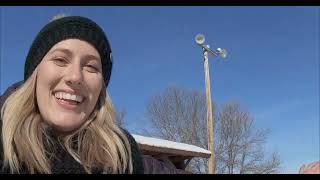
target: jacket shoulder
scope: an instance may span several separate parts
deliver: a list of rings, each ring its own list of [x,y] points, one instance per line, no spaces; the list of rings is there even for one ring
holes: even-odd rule
[[[130,144],[131,152],[132,156],[133,168],[133,174],[143,174],[144,170],[144,168],[142,158],[141,152],[139,147],[133,136],[126,130],[123,128],[120,129],[123,131],[127,138]]]
[[[0,109],[1,109],[4,103],[8,97],[20,87],[23,83],[23,81],[18,81],[20,82],[17,82],[8,87],[2,95],[0,95]]]

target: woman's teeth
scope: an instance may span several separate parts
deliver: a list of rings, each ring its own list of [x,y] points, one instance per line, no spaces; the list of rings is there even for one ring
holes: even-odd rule
[[[59,99],[70,100],[75,101],[79,103],[81,103],[83,100],[83,96],[72,94],[67,93],[63,92],[56,92],[54,95],[55,97]]]

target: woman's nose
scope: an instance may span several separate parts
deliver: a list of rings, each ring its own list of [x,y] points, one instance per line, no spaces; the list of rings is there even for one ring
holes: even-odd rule
[[[81,84],[83,80],[83,78],[82,69],[80,65],[70,65],[69,68],[66,69],[66,75],[65,79],[68,83],[75,84]]]

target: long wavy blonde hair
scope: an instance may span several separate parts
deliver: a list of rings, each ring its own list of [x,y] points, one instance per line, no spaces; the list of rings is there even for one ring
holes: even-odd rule
[[[51,173],[51,168],[44,142],[49,138],[40,113],[37,106],[36,91],[36,69],[31,77],[17,90],[7,98],[1,110],[2,128],[3,158],[3,165],[10,168],[11,173],[20,173],[23,165],[27,167],[30,173]],[[69,134],[61,136],[61,142],[74,159],[81,163],[87,173],[92,173],[92,169],[97,167],[102,169],[104,173],[123,173],[127,172],[132,173],[133,170],[130,144],[124,132],[116,125],[115,118],[115,112],[110,98],[105,90],[105,85],[103,81],[103,86],[96,106],[86,122],[78,129]],[[73,146],[76,141],[77,146]]]

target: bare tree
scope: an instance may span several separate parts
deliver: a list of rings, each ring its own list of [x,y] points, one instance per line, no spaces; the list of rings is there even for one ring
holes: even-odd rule
[[[220,112],[213,113],[215,117],[214,117],[216,164],[216,173],[276,173],[280,165],[279,155],[274,152],[270,158],[266,158],[266,153],[263,146],[265,144],[268,130],[255,130],[253,124],[253,120],[248,112],[242,110],[239,104],[233,103],[229,103],[224,106]],[[175,87],[170,87],[163,92],[150,98],[146,107],[146,116],[151,122],[153,129],[149,134],[169,140],[191,144],[207,149],[207,128],[205,95],[197,91],[190,91]],[[194,158],[186,169],[196,173],[207,173],[207,159],[201,158]],[[213,111],[215,110],[213,105]]]
[[[179,89],[175,87],[169,87],[164,93],[154,96],[150,98],[146,108],[147,108],[146,116],[150,120],[156,131],[150,133],[165,138],[165,139],[199,145],[203,147],[207,147],[206,142],[206,132],[202,128],[206,126],[206,116],[204,107],[205,105],[205,101],[204,96],[197,92],[188,92],[188,91]]]
[[[153,127],[154,131],[148,133],[148,135],[152,134],[151,135],[173,141],[191,144],[207,149],[207,137],[205,128],[206,126],[206,110],[205,108],[206,104],[204,95],[196,91],[189,91],[175,87],[170,87],[160,94],[152,97],[149,100],[146,107],[146,117],[150,120]],[[207,159],[200,158],[196,158],[191,161],[187,169],[188,170],[196,173],[206,171],[206,165],[202,166],[207,163]]]
[[[267,136],[270,131],[268,129],[262,130],[257,130],[254,126],[253,119],[248,112],[243,110],[238,103],[227,103],[219,113],[217,121],[216,148],[217,156],[217,164],[218,162],[217,171],[219,173],[226,173],[230,174],[237,173],[243,174],[244,173],[254,173],[258,174],[263,173],[278,173],[280,166],[280,160],[279,155],[275,152],[273,152],[271,157],[267,158],[267,154],[264,150],[264,145],[266,142]]]

